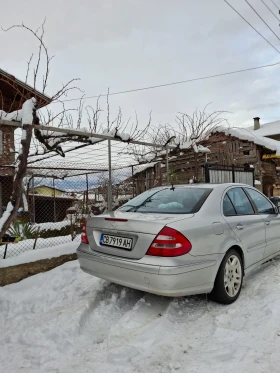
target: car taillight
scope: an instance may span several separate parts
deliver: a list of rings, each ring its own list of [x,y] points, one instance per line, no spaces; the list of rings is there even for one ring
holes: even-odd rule
[[[90,244],[89,243],[86,231],[86,222],[85,222],[82,229],[81,236],[81,242],[86,244]]]
[[[164,227],[159,233],[154,240],[151,245],[146,254],[147,255],[166,257],[171,257],[180,256],[186,254],[191,250],[192,246],[190,241],[182,234],[176,230],[168,227]]]

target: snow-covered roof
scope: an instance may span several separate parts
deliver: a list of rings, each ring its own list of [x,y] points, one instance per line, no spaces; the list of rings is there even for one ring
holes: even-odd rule
[[[76,200],[76,198],[71,196],[61,195],[63,196],[55,196],[55,197],[51,195],[41,194],[37,194],[37,193],[33,195],[32,193],[33,192],[29,193],[29,196],[36,198],[52,199],[56,198],[54,199],[60,200],[58,199],[72,200]]]
[[[279,141],[262,136],[256,131],[244,128],[230,127],[220,126],[216,128],[214,132],[223,132],[227,135],[229,135],[233,136],[242,140],[246,140],[252,142],[256,144],[264,147],[274,152],[275,150],[276,154],[276,155],[280,155],[280,141]]]
[[[208,153],[212,152],[208,148],[201,145],[197,145],[194,141],[194,140],[191,139],[183,143],[180,147],[182,149],[191,149],[191,148],[197,153]]]
[[[150,162],[152,163],[137,165],[138,166],[134,166],[134,176],[139,173],[144,171],[155,166],[155,165],[160,162]]]
[[[253,126],[248,127],[248,129],[252,131],[258,135],[259,136],[271,136],[280,134],[280,120],[277,121],[266,123],[260,125],[260,129],[256,130],[254,130]]]
[[[196,153],[209,153],[211,152],[209,148],[207,147],[205,147],[201,145],[194,145],[193,148]]]
[[[64,192],[66,191],[55,187],[53,187],[53,186],[42,183],[37,184],[35,187],[34,185],[34,190],[38,189],[36,188],[40,188],[42,187],[47,188],[52,190],[61,191],[59,192]]]

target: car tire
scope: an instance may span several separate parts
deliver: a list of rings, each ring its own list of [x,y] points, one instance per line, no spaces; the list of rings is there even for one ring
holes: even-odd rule
[[[236,301],[241,291],[243,280],[243,262],[241,257],[238,251],[234,249],[230,249],[226,254],[219,268],[215,281],[213,290],[210,294],[210,298],[215,301],[222,304],[230,304]]]

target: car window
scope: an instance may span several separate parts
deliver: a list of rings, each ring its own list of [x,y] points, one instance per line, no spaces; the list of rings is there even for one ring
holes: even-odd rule
[[[125,212],[159,213],[182,214],[194,213],[199,210],[212,190],[213,189],[207,188],[185,187],[187,188],[178,187],[156,190],[142,198],[141,195],[134,199],[123,205],[119,210]]]
[[[234,188],[232,189],[231,189],[227,192],[228,196],[232,203],[236,211],[237,215],[245,215],[254,214],[254,210],[251,203],[246,194],[242,188]]]
[[[227,194],[226,194],[223,201],[223,213],[225,216],[229,216],[236,215],[236,212],[234,207],[232,203]]]
[[[253,201],[256,206],[259,213],[264,214],[275,214],[275,212],[274,208],[270,202],[260,193],[254,190],[249,188],[245,188],[246,191],[249,195]]]

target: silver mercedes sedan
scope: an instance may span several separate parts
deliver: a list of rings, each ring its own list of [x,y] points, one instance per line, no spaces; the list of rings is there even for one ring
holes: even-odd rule
[[[156,294],[168,296],[182,296],[209,292],[212,299],[224,304],[230,304],[238,298],[242,286],[243,276],[252,270],[280,253],[280,217],[278,209],[259,191],[247,185],[237,184],[198,184],[194,185],[167,186],[151,189],[133,199],[114,212],[89,218],[82,231],[81,243],[77,251],[81,269],[87,273],[118,284]]]

